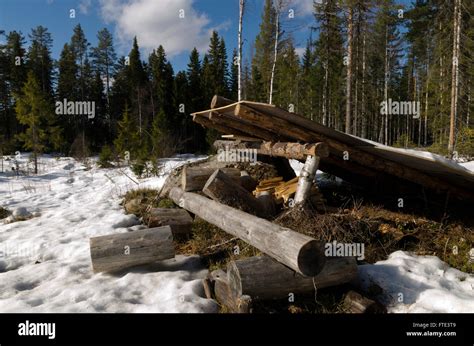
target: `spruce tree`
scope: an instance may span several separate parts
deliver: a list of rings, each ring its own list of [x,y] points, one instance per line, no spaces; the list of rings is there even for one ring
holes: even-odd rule
[[[16,104],[16,112],[19,123],[26,127],[25,131],[19,135],[19,139],[24,143],[24,148],[33,152],[33,157],[35,168],[35,174],[38,174],[38,155],[46,149],[59,149],[61,142],[61,132],[59,127],[55,125],[54,111],[50,103],[46,94],[42,90],[32,70],[28,74],[27,80],[21,94],[15,94]]]

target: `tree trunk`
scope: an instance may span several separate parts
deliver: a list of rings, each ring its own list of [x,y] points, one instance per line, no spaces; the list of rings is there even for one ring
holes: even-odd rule
[[[241,211],[216,202],[197,194],[184,192],[180,189],[175,187],[169,192],[169,197],[183,208],[197,215],[206,221],[239,238],[294,270],[303,275],[310,276],[315,276],[322,270],[326,261],[323,244],[310,237]]]
[[[457,110],[458,95],[459,75],[459,67],[458,69],[459,61],[459,52],[461,24],[461,0],[455,0],[454,21],[453,47],[452,68],[451,104],[450,121],[448,149],[450,156],[452,156],[454,151],[455,141],[455,133]]]
[[[241,101],[242,97],[241,98],[242,92],[242,64],[241,66],[242,58],[242,44],[243,46],[242,37],[242,28],[243,16],[244,12],[245,0],[239,0],[239,17],[238,38],[238,101]]]
[[[94,272],[112,272],[139,265],[147,264],[157,261],[173,258],[175,255],[172,232],[169,226],[162,227],[109,235],[90,238],[90,249],[93,268]]]
[[[288,297],[289,293],[298,294],[307,294],[313,292],[317,289],[344,284],[352,281],[356,279],[358,274],[357,264],[355,258],[334,258],[328,259],[322,271],[314,277],[304,277],[278,262],[266,256],[256,256],[252,257],[230,262],[227,268],[228,279],[231,291],[233,296],[247,295],[251,297],[255,300],[278,299]]]
[[[318,156],[308,156],[304,165],[300,173],[300,177],[299,177],[297,189],[295,195],[294,202],[295,200],[295,205],[303,203],[308,199],[313,182],[319,165],[320,159]]]
[[[352,104],[351,106],[352,89],[351,91],[352,83],[352,52],[353,46],[352,48],[353,42],[353,10],[351,5],[349,5],[348,24],[348,37],[347,60],[346,93],[346,103],[345,126],[345,133],[352,134],[351,127],[351,110]]]
[[[276,0],[276,13],[275,32],[274,53],[274,55],[271,73],[270,83],[269,100],[268,104],[272,104],[273,90],[275,71],[278,53],[278,44],[279,38],[280,22],[279,24],[280,16],[281,4],[281,0]]]

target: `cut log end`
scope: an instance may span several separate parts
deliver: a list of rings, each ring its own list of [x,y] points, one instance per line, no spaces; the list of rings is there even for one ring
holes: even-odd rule
[[[298,257],[298,266],[301,273],[305,276],[313,277],[320,273],[323,269],[327,260],[324,251],[324,245],[323,247],[320,241],[312,240],[305,244],[300,250]]]

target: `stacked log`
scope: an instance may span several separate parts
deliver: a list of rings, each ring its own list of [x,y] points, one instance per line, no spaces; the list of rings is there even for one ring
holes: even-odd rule
[[[267,256],[258,256],[254,257],[233,261],[228,264],[227,270],[228,280],[233,296],[239,297],[246,294],[256,300],[278,299],[288,297],[289,293],[298,294],[307,294],[313,292],[317,289],[339,285],[350,282],[357,278],[358,269],[355,258],[350,257],[344,258],[332,258],[327,260],[323,269],[319,274],[314,277],[305,277]]]
[[[194,193],[185,192],[176,187],[170,190],[169,196],[172,200],[183,208],[227,232],[239,238],[304,276],[315,276],[323,269],[326,259],[324,252],[324,244],[310,237],[241,211],[214,201]]]

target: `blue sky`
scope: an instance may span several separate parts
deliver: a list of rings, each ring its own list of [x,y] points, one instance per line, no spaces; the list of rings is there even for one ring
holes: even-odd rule
[[[224,36],[230,56],[237,44],[238,0],[0,0],[0,30],[10,31],[14,30],[21,31],[27,39],[27,45],[29,45],[27,34],[37,25],[42,25],[48,28],[53,38],[53,57],[57,59],[64,44],[70,40],[74,26],[80,23],[91,45],[96,45],[96,32],[105,26],[114,34],[116,50],[119,55],[127,55],[130,49],[132,37],[136,35],[142,51],[142,59],[146,59],[153,48],[163,45],[176,71],[186,68],[190,50],[195,46],[203,53],[207,48],[211,31],[215,29]],[[300,51],[302,50],[308,37],[313,20],[311,12],[312,0],[292,0],[287,8],[295,11],[294,19],[287,19],[284,25],[287,33],[291,32]],[[260,18],[264,0],[248,0],[244,24],[244,50],[247,58],[259,28]],[[75,18],[70,18],[70,9],[75,9]],[[409,0],[400,0],[400,3],[409,3]],[[180,18],[181,11],[184,10],[184,18]]]

